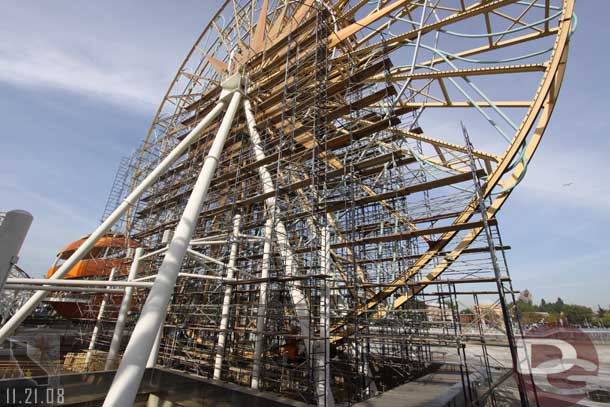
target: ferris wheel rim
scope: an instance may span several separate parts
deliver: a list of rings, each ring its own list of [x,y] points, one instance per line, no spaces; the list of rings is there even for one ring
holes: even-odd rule
[[[567,51],[572,23],[574,4],[574,0],[563,0],[562,14],[556,31],[549,31],[544,35],[555,35],[555,40],[543,74],[538,87],[528,109],[523,115],[522,123],[512,136],[510,143],[499,158],[497,165],[488,176],[485,193],[486,198],[491,195],[495,187],[503,182],[502,178],[509,177],[508,173],[519,150],[524,151],[530,151],[526,163],[531,157],[540,143],[540,139],[555,105],[554,99],[544,107],[552,85],[559,91],[563,77],[561,61]],[[159,119],[164,106],[172,92],[186,65],[197,51],[197,46],[204,36],[213,29],[213,21],[228,7],[232,0],[226,0],[204,29],[180,66],[169,87],[158,109],[147,136],[145,143],[149,142],[155,124]],[[546,109],[537,126],[543,128],[535,137],[528,141],[528,136],[535,125],[536,120],[543,109]],[[500,204],[491,204],[497,207],[496,212],[504,202],[514,187],[514,185],[503,191],[500,200],[494,200]],[[472,214],[468,215],[471,206],[467,206],[459,219],[465,216],[468,220]],[[492,4],[508,4],[514,0],[495,0]],[[421,254],[421,258],[429,257],[430,251]],[[233,15],[233,20],[227,24],[227,28],[235,20]],[[520,163],[516,163],[517,168]]]

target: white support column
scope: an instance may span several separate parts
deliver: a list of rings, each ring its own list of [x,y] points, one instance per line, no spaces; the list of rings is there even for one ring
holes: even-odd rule
[[[215,359],[213,378],[217,381],[221,379],[222,364],[225,351],[226,333],[228,325],[230,310],[230,305],[232,290],[232,284],[226,284],[225,289],[221,314],[221,319],[217,344],[217,351]],[[230,255],[226,274],[227,280],[234,280],[234,272],[239,243],[240,215],[235,215],[233,221],[233,240],[231,244]]]
[[[279,251],[283,261],[286,274],[289,277],[297,275],[297,267],[291,247],[288,238],[288,234],[284,224],[280,219],[275,219],[276,211],[276,204],[275,197],[271,196],[265,200],[268,216],[272,216],[274,220],[274,224]],[[300,284],[297,280],[289,283],[290,294],[297,318],[302,336],[308,337],[310,332],[309,321],[309,309],[306,298],[300,288]],[[257,162],[265,159],[261,138],[256,128],[256,122],[251,104],[248,99],[244,99],[244,108],[250,136],[252,141],[255,158]],[[259,177],[260,177],[264,193],[273,193],[275,189],[271,176],[265,165],[258,167]],[[305,340],[305,346],[309,355],[309,342]]]
[[[163,332],[163,325],[161,325],[158,331],[150,354],[146,364],[146,368],[151,368],[155,367],[158,358],[159,350]]]
[[[297,276],[296,264],[285,226],[281,220],[275,219],[276,209],[275,197],[271,196],[265,200],[269,217],[273,219],[276,232],[276,237],[280,253],[283,260],[287,276]],[[309,307],[305,296],[300,288],[300,283],[297,281],[289,283],[291,297],[302,336],[307,338],[310,334],[309,315]],[[256,128],[256,123],[251,103],[245,98],[244,103],[245,114],[256,160],[257,162],[265,159],[264,151],[261,138]],[[330,383],[324,377],[325,362],[323,349],[310,349],[309,340],[305,340],[306,353],[311,356],[313,352],[314,374],[314,381],[319,384]],[[258,170],[264,193],[273,193],[275,189],[270,173],[265,166],[260,166]],[[335,406],[330,386],[326,389],[315,387],[318,398],[319,405],[328,406]],[[255,352],[255,363],[253,367],[253,378],[252,387],[258,386],[259,370],[254,376],[254,369],[260,369],[260,354],[258,358],[258,367],[256,361],[256,349]],[[327,253],[330,257],[330,246]]]
[[[131,406],[134,402],[156,335],[165,318],[168,304],[174,289],[176,280],[188,248],[211,181],[218,164],[225,142],[241,100],[241,95],[239,88],[241,79],[237,76],[226,81],[221,99],[227,97],[231,99],[226,113],[221,123],[201,170],[158,272],[157,277],[134,329],[118,369],[103,405],[107,407]],[[226,88],[232,86],[231,90]]]
[[[271,196],[265,200],[268,212],[274,221],[277,242],[286,272],[286,276],[296,276],[297,272],[294,254],[291,248],[286,228],[282,221],[274,218],[276,211],[276,204],[275,197]],[[302,336],[307,338],[310,334],[309,317],[309,307],[305,296],[300,288],[300,283],[296,281],[290,283],[290,293]],[[256,128],[256,123],[251,103],[245,99],[244,104],[245,114],[256,160],[261,162],[265,157],[261,138]],[[324,349],[310,349],[309,340],[304,340],[308,356],[314,355],[308,359],[314,363],[314,381],[319,384],[330,383],[324,376],[325,368]],[[273,193],[275,189],[270,173],[265,166],[260,166],[258,170],[264,193]],[[328,406],[335,406],[330,386],[326,389],[315,387],[318,398],[319,405]],[[259,372],[257,372],[257,380],[254,385],[258,386],[258,380]],[[330,246],[327,254],[330,256]],[[326,262],[325,268],[330,264]]]
[[[225,107],[225,100],[221,99],[218,103],[197,125],[161,162],[125,199],[62,265],[51,277],[51,279],[61,279],[93,248],[95,244],[121,217],[128,209],[136,204],[138,199],[146,189],[154,183],[188,148],[191,144],[199,139],[203,132]],[[47,295],[46,291],[38,290],[30,298],[0,329],[0,343],[7,339],[14,331],[35,309],[38,305]]]
[[[125,289],[122,301],[119,310],[110,346],[105,365],[105,370],[110,370],[114,368],[116,361],[118,357],[128,313],[131,306],[133,287],[129,286],[125,288]],[[135,279],[139,268],[140,261],[144,251],[143,248],[137,248],[134,255],[127,279],[130,282]]]
[[[262,281],[259,286],[259,303],[257,313],[255,349],[254,348],[251,388],[255,389],[259,389],[259,382],[261,367],[261,356],[263,351],[265,322],[266,318],[267,292],[268,285],[266,281]],[[268,278],[270,265],[272,254],[272,240],[273,218],[270,214],[266,221],[264,231],[264,239],[262,265],[260,278],[264,280]]]
[[[316,367],[318,372],[316,376],[318,402],[318,406],[330,407],[334,407],[334,399],[331,386],[330,357],[330,344],[329,340],[330,326],[330,282],[328,278],[331,276],[330,245],[330,235],[327,227],[323,227],[321,231],[320,273],[328,277],[321,284],[320,307],[320,338],[318,352],[315,356]]]
[[[2,289],[13,265],[17,263],[19,252],[25,239],[31,225],[33,218],[29,212],[22,210],[11,210],[5,214],[4,218],[0,226],[0,293]]]
[[[94,327],[85,360],[85,365],[87,369],[91,360],[92,355],[97,339],[101,325],[107,302],[109,298],[109,294],[105,294],[100,305],[99,311],[97,317],[96,323]],[[113,267],[110,272],[108,281],[111,282],[112,281],[117,270],[117,268]],[[111,285],[106,288],[111,290]]]

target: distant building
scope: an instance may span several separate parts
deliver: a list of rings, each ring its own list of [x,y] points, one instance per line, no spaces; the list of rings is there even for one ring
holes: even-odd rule
[[[446,306],[441,306],[441,304],[434,302],[428,303],[425,306],[426,313],[428,321],[438,322],[441,321],[452,321],[452,311]]]

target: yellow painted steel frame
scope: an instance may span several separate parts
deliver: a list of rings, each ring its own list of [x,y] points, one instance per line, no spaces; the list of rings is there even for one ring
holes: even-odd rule
[[[524,119],[516,136],[504,155],[503,159],[490,175],[484,187],[484,198],[490,197],[497,186],[501,186],[504,190],[494,198],[487,210],[487,218],[493,218],[509,196],[514,186],[518,183],[526,169],[522,161],[518,163],[510,174],[505,173],[521,148],[525,148],[524,157],[525,163],[529,162],[539,145],[554,108],[564,75],[568,54],[574,7],[574,0],[564,0],[564,14],[560,23],[559,31],[553,49],[553,58],[547,69],[543,80],[535,96],[535,100]],[[374,308],[404,285],[410,278],[422,270],[457,235],[458,231],[450,231],[443,234],[435,245],[418,259],[418,261],[390,284],[380,291],[356,312],[360,315]],[[444,256],[443,261],[424,277],[423,283],[432,281],[438,278],[480,234],[483,228],[479,227],[471,230],[469,234],[462,239],[453,250]],[[462,214],[455,219],[454,224],[461,224],[469,221],[478,209],[478,200],[474,197]],[[411,289],[405,294],[395,300],[393,304],[395,310],[427,286],[423,284]],[[342,323],[333,327],[334,333],[346,324]],[[382,316],[386,313],[382,311],[375,315]],[[528,137],[536,125],[532,137]]]

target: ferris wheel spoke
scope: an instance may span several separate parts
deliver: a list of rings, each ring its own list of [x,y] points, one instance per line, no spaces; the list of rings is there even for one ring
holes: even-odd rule
[[[423,133],[416,133],[412,131],[409,131],[396,128],[390,128],[390,131],[408,138],[423,142],[440,148],[455,151],[463,154],[467,152],[465,147],[437,138],[432,137]],[[497,155],[479,150],[473,150],[473,155],[478,158],[496,163],[500,161],[501,157]]]
[[[267,16],[269,4],[269,0],[263,0],[259,13],[259,17],[257,21],[256,28],[253,35],[250,43],[250,47],[255,53],[261,51],[264,46],[265,37],[265,33],[267,25]]]
[[[284,0],[281,10],[278,16],[276,7],[276,13],[272,19],[272,23],[270,25],[268,32],[268,37],[271,41],[275,40],[282,29],[286,24],[285,20],[289,5],[288,4],[289,0]]]
[[[329,46],[332,48],[360,31],[364,28],[374,23],[378,20],[388,15],[411,1],[412,0],[397,0],[383,8],[370,14],[362,19],[348,26],[343,28],[339,31],[332,34]]]
[[[214,28],[217,32],[218,38],[223,46],[227,55],[231,52],[232,47],[231,47],[230,43],[226,37],[225,33],[223,31],[217,24],[214,20],[211,23]]]
[[[271,47],[279,42],[286,34],[284,33],[289,33],[295,30],[302,22],[302,21],[311,10],[315,0],[305,0],[301,2],[298,2],[296,6],[292,11],[292,15],[285,16],[288,13],[283,13],[282,18],[277,20],[274,26],[270,30],[268,47]]]
[[[472,102],[468,101],[453,101],[449,102],[410,102],[397,104],[398,106],[412,109],[431,108],[461,108],[459,109],[476,107],[483,108],[492,108],[493,106],[501,108],[530,108],[534,102],[530,101],[494,101],[493,105],[486,101],[476,101]]]
[[[363,7],[371,1],[369,0],[358,0],[354,5],[349,6],[350,1],[344,1],[339,3],[335,8],[341,11],[340,16],[340,21],[343,25],[348,24],[349,21],[352,20],[356,13]],[[347,9],[345,8],[350,7]]]
[[[494,0],[492,1],[485,1],[472,5],[465,10],[454,14],[433,23],[428,24],[422,27],[400,34],[388,39],[383,39],[373,44],[354,51],[351,56],[358,56],[372,53],[379,50],[392,49],[404,42],[414,40],[418,34],[426,34],[433,31],[441,29],[451,24],[456,23],[465,19],[471,18],[493,9],[514,3],[519,0]]]
[[[432,71],[420,73],[408,74],[390,74],[389,76],[385,76],[378,75],[371,80],[380,81],[386,81],[388,78],[392,80],[404,80],[409,79],[413,80],[420,79],[439,79],[453,77],[463,77],[489,75],[507,74],[528,73],[532,72],[537,73],[544,72],[547,67],[543,64],[525,64],[521,65],[511,65],[473,68],[469,69],[461,69],[442,71]]]
[[[485,53],[515,46],[525,43],[539,40],[558,33],[558,27],[554,27],[542,33],[536,33],[528,34],[496,43],[492,46],[487,45],[451,53],[444,54],[444,57],[439,57],[424,61],[418,62],[415,68],[416,70],[423,69],[429,69],[430,66],[436,66],[449,63],[447,61],[453,61],[460,58],[465,58]],[[401,74],[410,71],[410,67],[399,67],[392,70],[392,72]]]

